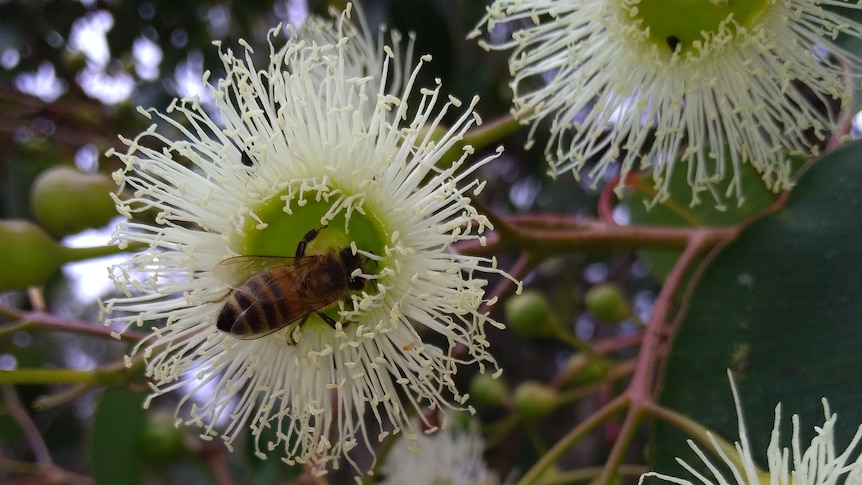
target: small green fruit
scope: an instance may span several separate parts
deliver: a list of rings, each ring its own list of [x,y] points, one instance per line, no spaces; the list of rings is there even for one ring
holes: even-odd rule
[[[607,361],[591,358],[581,353],[576,353],[570,357],[565,367],[565,371],[570,377],[568,381],[569,385],[581,385],[599,381],[605,378],[611,369],[611,365]]]
[[[184,442],[185,438],[185,431],[176,427],[174,415],[167,411],[155,411],[150,413],[147,424],[140,435],[141,453],[145,458],[157,464],[165,464],[177,459],[186,451]]]
[[[470,395],[472,399],[479,404],[490,407],[499,407],[505,404],[508,397],[508,389],[503,379],[495,378],[491,374],[484,373],[482,374],[476,374],[471,381],[469,389]]]
[[[48,280],[58,269],[63,262],[62,257],[62,248],[44,231],[38,226],[29,221],[23,220],[0,220],[0,256],[3,262],[3,268],[0,272],[0,291],[19,289],[41,284]]]
[[[544,295],[535,291],[526,291],[519,295],[514,295],[505,302],[505,313],[507,327],[519,335],[525,337],[544,337],[554,335],[557,331],[557,322],[555,317],[552,313],[548,302]]]
[[[551,413],[559,404],[559,397],[557,391],[541,383],[534,381],[525,381],[516,388],[513,397],[515,411],[525,420],[535,420]]]
[[[586,308],[601,320],[616,323],[634,316],[630,305],[617,285],[610,283],[604,283],[592,287],[586,294]]]
[[[109,194],[115,190],[116,186],[110,177],[103,174],[87,174],[66,166],[56,166],[42,172],[34,182],[31,191],[31,204],[33,212],[39,223],[52,235],[59,237],[77,233],[85,229],[105,226],[117,213],[115,204]]]

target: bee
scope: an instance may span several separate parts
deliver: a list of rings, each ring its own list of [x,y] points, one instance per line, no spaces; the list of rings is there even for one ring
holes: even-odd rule
[[[322,311],[347,298],[351,293],[365,289],[366,280],[359,275],[366,272],[367,259],[362,254],[354,254],[350,247],[319,254],[305,254],[307,246],[324,227],[309,230],[299,242],[294,257],[243,255],[222,260],[213,270],[215,276],[232,288],[217,318],[217,328],[239,339],[258,339],[299,321],[297,328],[301,327],[312,314],[316,314],[335,329],[337,322]]]

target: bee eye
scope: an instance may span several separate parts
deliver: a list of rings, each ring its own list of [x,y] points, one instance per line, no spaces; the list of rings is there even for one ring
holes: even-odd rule
[[[350,278],[348,285],[351,290],[361,290],[365,288],[366,280],[360,276]]]

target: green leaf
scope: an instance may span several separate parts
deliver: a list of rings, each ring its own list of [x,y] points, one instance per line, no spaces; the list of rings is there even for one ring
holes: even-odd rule
[[[773,204],[777,196],[763,185],[759,174],[749,165],[742,166],[742,182],[746,196],[744,204],[740,206],[734,201],[723,201],[724,207],[719,208],[708,195],[701,197],[701,203],[695,206],[690,205],[691,189],[688,184],[684,161],[677,160],[678,168],[673,171],[670,183],[670,198],[663,203],[652,205],[656,194],[651,173],[645,173],[633,178],[628,194],[620,202],[629,212],[631,223],[640,225],[686,227],[733,226],[740,223]],[[680,254],[676,251],[658,250],[645,250],[638,253],[650,266],[656,275],[663,278],[670,271]]]
[[[862,166],[859,162],[860,142],[848,145],[823,158],[803,177],[785,208],[752,224],[712,262],[699,281],[673,341],[663,379],[659,402],[704,424],[731,442],[738,440],[737,422],[725,369],[733,369],[756,462],[765,468],[765,458],[777,402],[782,402],[782,446],[789,446],[791,433],[790,414],[800,414],[802,444],[810,442],[814,427],[824,424],[821,396],[828,398],[832,410],[839,415],[836,444],[843,450],[862,419],[862,381],[856,372],[862,368],[862,297],[862,226],[857,222],[862,209]],[[652,469],[677,476],[684,472],[673,459],[680,456],[690,464],[700,463],[685,443],[686,436],[668,423],[656,423],[651,446]]]
[[[95,415],[93,437],[91,447],[91,474],[96,484],[124,484],[129,485],[141,483],[142,472],[141,457],[139,447],[140,439],[146,423],[146,413],[142,406],[147,393],[137,393],[122,389],[106,389]]]

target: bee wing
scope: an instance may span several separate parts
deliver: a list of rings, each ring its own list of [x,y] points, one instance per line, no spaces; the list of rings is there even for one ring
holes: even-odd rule
[[[218,279],[232,288],[236,288],[252,276],[266,270],[293,264],[297,259],[293,257],[244,255],[224,259],[213,268],[213,275]]]
[[[343,285],[333,284],[333,280],[338,280],[346,278],[347,274],[331,274],[332,266],[325,264],[330,255],[311,254],[295,259],[290,272],[283,275],[290,279],[284,283],[285,287],[292,288],[293,294],[301,299],[306,314],[322,310],[336,303],[347,295],[349,288],[345,280]]]

